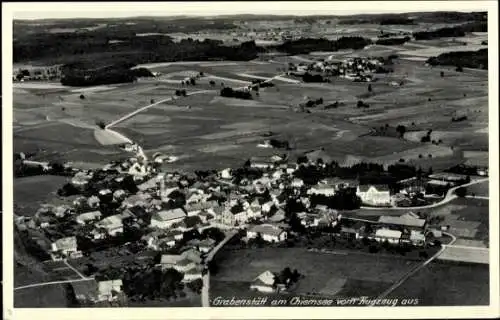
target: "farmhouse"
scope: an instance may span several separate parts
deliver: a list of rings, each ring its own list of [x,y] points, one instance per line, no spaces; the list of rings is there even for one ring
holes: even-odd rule
[[[336,191],[334,187],[332,186],[321,184],[319,184],[319,185],[311,187],[311,188],[307,190],[307,194],[312,194],[328,196],[332,196],[334,195]]]
[[[391,201],[390,193],[389,189],[387,185],[359,185],[356,191],[356,195],[361,198],[362,202],[369,205],[380,206],[385,206],[390,205]]]
[[[240,224],[246,222],[248,218],[248,214],[246,210],[244,209],[242,205],[238,204],[230,208],[225,208],[224,212],[222,214],[220,219],[222,224],[229,226],[235,226]]]
[[[76,218],[76,222],[83,225],[87,223],[93,221],[98,220],[100,219],[102,215],[100,211],[96,210],[98,211],[93,211],[84,213],[77,216]]]
[[[272,293],[276,291],[276,285],[275,287],[276,280],[276,276],[273,272],[269,271],[264,272],[254,279],[250,286],[250,290],[254,290],[265,293]]]
[[[360,236],[359,231],[354,228],[350,228],[342,226],[340,232],[340,236],[348,240],[357,240]]]
[[[247,238],[249,239],[256,238],[260,235],[264,241],[269,242],[281,242],[286,240],[287,236],[287,232],[280,228],[274,225],[268,224],[263,224],[261,225],[257,225],[253,227],[247,231]]]
[[[186,216],[185,212],[179,208],[174,209],[162,211],[154,213],[151,219],[150,226],[154,228],[159,228],[163,229],[171,227],[175,223],[181,222]]]
[[[396,244],[400,243],[401,235],[402,237],[402,233],[403,232],[394,230],[388,229],[378,229],[375,234],[375,240],[379,242],[383,242],[387,241],[389,243]]]
[[[201,202],[189,204],[185,206],[185,212],[186,210],[188,216],[194,216],[200,214],[202,211],[211,209],[219,206],[217,202],[215,201],[209,201],[205,202]]]
[[[98,282],[98,300],[101,301],[114,301],[118,299],[118,295],[122,292],[122,288],[123,284],[121,279],[114,279],[116,280],[112,280],[102,281]]]
[[[51,250],[51,256],[53,260],[60,260],[66,258],[76,258],[81,257],[82,253],[77,249],[77,242],[76,237],[68,237],[60,239],[52,243]]]
[[[182,282],[190,282],[195,280],[200,279],[203,277],[203,267],[199,266],[195,266],[189,269],[184,272],[184,276]]]
[[[407,213],[400,216],[380,216],[378,222],[380,224],[387,227],[392,228],[396,227],[397,228],[404,228],[417,231],[423,231],[427,228],[427,223],[425,219],[420,219],[417,214],[411,213]]]
[[[111,236],[115,236],[119,233],[123,233],[123,222],[122,220],[123,218],[121,214],[116,215],[110,216],[96,223],[96,227],[104,229],[107,234]]]

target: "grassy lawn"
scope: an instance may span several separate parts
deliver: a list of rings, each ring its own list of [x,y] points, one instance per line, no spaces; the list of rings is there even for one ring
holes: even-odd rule
[[[480,183],[467,187],[467,193],[470,195],[474,194],[477,196],[484,196],[488,197],[489,195],[489,181],[485,181],[485,182]]]
[[[14,201],[21,211],[15,213],[20,215],[31,216],[35,214],[41,204],[49,201],[56,196],[57,190],[64,185],[67,180],[67,177],[43,175],[45,176],[37,176],[18,178],[14,179],[13,185],[14,189]]]
[[[14,292],[14,308],[65,308],[68,306],[67,297],[67,293],[66,289],[64,285],[49,285],[47,286],[37,287],[18,290]]]
[[[415,298],[420,300],[418,305],[431,306],[489,305],[489,270],[488,265],[470,264],[462,264],[447,262],[440,262],[438,263],[432,263],[418,272],[389,295],[392,298]]]

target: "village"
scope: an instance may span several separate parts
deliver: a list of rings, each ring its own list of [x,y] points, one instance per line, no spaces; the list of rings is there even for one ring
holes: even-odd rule
[[[71,168],[71,162],[60,166],[58,173],[68,176],[69,180],[58,192],[58,198],[72,201],[62,205],[43,204],[33,217],[15,216],[16,229],[26,234],[28,246],[44,259],[82,265],[83,258],[82,281],[72,284],[75,297],[80,305],[118,303],[134,292],[131,283],[143,280],[120,277],[127,267],[134,271],[150,269],[173,272],[172,286],[177,287],[167,296],[185,296],[184,285],[193,289],[193,294],[199,294],[203,285],[202,278],[211,269],[211,260],[219,248],[236,235],[245,243],[256,243],[260,245],[287,245],[291,238],[297,239],[311,232],[328,233],[346,241],[389,246],[421,249],[438,245],[447,239],[443,233],[447,228],[431,217],[414,213],[380,215],[379,219],[370,223],[351,217],[347,212],[363,207],[376,209],[432,205],[449,197],[465,196],[463,185],[472,181],[467,174],[420,172],[409,178],[404,165],[399,170],[404,178],[395,184],[362,184],[355,177],[361,171],[370,168],[370,164],[359,164],[349,178],[339,178],[335,172],[349,170],[332,163],[325,163],[320,159],[312,160],[304,156],[292,162],[284,155],[276,155],[269,159],[250,159],[240,168],[229,168],[219,171],[199,171],[193,173],[166,172],[162,169],[163,157],[158,153],[148,161],[141,151],[133,157],[110,163],[97,170],[83,170]],[[300,279],[288,269],[285,276],[274,275],[268,269],[256,278],[250,289],[266,293],[287,290],[283,286]],[[149,252],[139,264],[130,266],[130,262],[105,264],[100,268],[87,261],[95,261],[101,250],[108,250],[118,248],[115,254],[129,256]],[[54,170],[51,164],[29,161],[22,156],[24,167],[38,167],[43,174]],[[279,287],[275,279],[284,279]],[[378,252],[370,246],[370,252]]]

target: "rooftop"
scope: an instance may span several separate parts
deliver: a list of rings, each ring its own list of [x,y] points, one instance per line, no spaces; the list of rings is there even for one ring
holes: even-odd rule
[[[414,217],[408,214],[404,214],[406,215],[398,216],[380,216],[378,221],[379,223],[397,225],[411,227],[418,227],[420,228],[424,226],[427,220]]]
[[[181,209],[180,208],[176,208],[176,209],[160,211],[155,213],[152,218],[153,219],[159,221],[168,221],[182,218],[186,216],[185,212]]]

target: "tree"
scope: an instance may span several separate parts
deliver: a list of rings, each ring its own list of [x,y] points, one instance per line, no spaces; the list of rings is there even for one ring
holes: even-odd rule
[[[104,130],[106,125],[104,121],[103,120],[99,120],[95,123],[97,124],[99,128]]]
[[[463,70],[462,66],[458,65],[456,68],[456,71],[459,72],[463,72]]]
[[[212,87],[213,86],[215,85],[215,81],[214,80],[210,80],[209,83]]]
[[[368,86],[368,92],[372,92],[372,86],[370,83]]]
[[[456,188],[455,194],[459,197],[463,198],[465,197],[467,193],[467,189],[465,187],[461,187],[457,189]]]
[[[362,100],[358,100],[357,105],[358,108],[360,108],[364,106],[364,102]]]
[[[403,125],[398,125],[396,129],[396,132],[398,132],[401,138],[402,137],[403,137],[406,131],[406,127]]]
[[[440,73],[440,77],[442,77],[443,79],[444,75],[444,71],[441,71]]]
[[[82,100],[86,99],[84,98],[86,97],[82,94],[78,97]]]
[[[196,86],[196,82],[194,78],[191,78],[190,80],[190,84],[194,86],[195,84]]]
[[[152,98],[150,101],[151,104],[154,104],[155,102],[154,98],[153,100]]]

